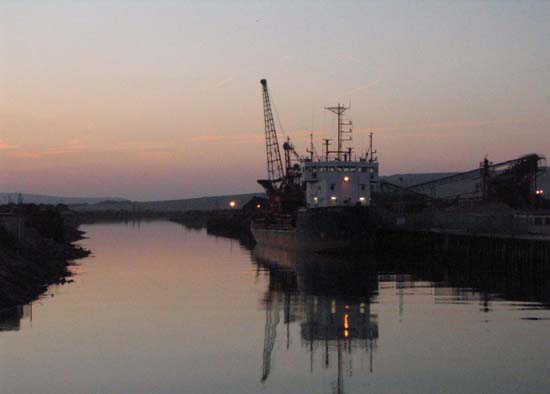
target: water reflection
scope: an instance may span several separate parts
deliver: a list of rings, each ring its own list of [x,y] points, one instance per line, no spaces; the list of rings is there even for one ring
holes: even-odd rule
[[[358,257],[351,260],[257,248],[247,250],[246,243],[215,237],[166,222],[152,222],[137,226],[122,224],[98,224],[85,227],[89,238],[83,242],[95,253],[73,269],[75,281],[29,308],[0,313],[0,330],[20,330],[0,333],[0,393],[93,393],[172,394],[178,392],[203,393],[287,393],[370,392],[385,393],[468,392],[529,394],[549,391],[547,366],[550,361],[548,277],[523,265],[505,265],[492,261],[453,260],[436,256],[394,256]]]
[[[379,299],[383,292],[386,297],[393,292],[397,297],[398,311],[401,322],[408,299],[417,303],[419,298],[426,295],[433,305],[442,307],[478,304],[479,310],[485,317],[480,320],[488,323],[494,305],[532,313],[518,318],[522,320],[546,320],[550,304],[549,277],[526,267],[500,264],[494,261],[478,262],[465,259],[454,261],[447,256],[366,256],[347,259],[311,254],[292,252],[257,246],[252,250],[252,259],[259,270],[268,276],[268,286],[261,303],[266,312],[263,354],[263,362],[260,380],[265,383],[269,378],[276,335],[286,335],[286,347],[290,346],[290,326],[292,322],[299,327],[301,339],[310,354],[309,370],[313,372],[315,355],[320,354],[325,368],[336,366],[333,389],[337,393],[344,392],[344,378],[353,376],[352,353],[360,351],[367,352],[369,359],[369,371],[373,372],[380,331],[378,315],[373,310],[373,304],[387,304],[387,299]]]
[[[338,368],[334,384],[335,393],[343,393],[345,375],[351,376],[353,370],[351,354],[356,351],[367,351],[369,355],[371,373],[373,368],[373,356],[379,335],[378,316],[371,311],[371,305],[378,292],[378,279],[375,271],[368,269],[369,265],[363,261],[361,267],[350,261],[312,254],[303,254],[256,246],[252,254],[253,260],[268,276],[268,287],[263,300],[266,314],[261,381],[265,383],[270,373],[272,353],[281,316],[285,327],[287,349],[290,345],[289,328],[291,322],[299,323],[301,338],[310,353],[310,370],[313,371],[313,360],[316,353],[322,353],[324,367],[328,368],[335,362]]]
[[[530,303],[534,309],[548,309],[550,305],[550,272],[548,272],[548,265],[535,267],[518,261],[509,261],[505,262],[488,258],[481,261],[477,259],[459,258],[437,254],[426,254],[421,255],[405,256],[397,256],[377,255],[377,269],[381,272],[380,281],[395,281],[397,288],[405,289],[422,286],[434,289],[435,302],[453,304],[479,302],[485,311],[490,311],[492,302],[497,300],[516,301],[523,303]]]

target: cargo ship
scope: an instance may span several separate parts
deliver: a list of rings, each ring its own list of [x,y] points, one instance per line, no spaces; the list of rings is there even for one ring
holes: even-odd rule
[[[279,146],[267,83],[264,78],[261,82],[263,96],[268,178],[257,181],[264,187],[268,200],[269,208],[264,215],[252,221],[251,230],[256,242],[261,245],[283,248],[293,250],[321,251],[369,249],[373,244],[379,219],[375,209],[371,204],[373,194],[379,189],[379,164],[372,146],[372,132],[369,148],[363,156],[357,157],[352,147],[344,146],[351,141],[352,129],[352,122],[344,119],[344,114],[350,107],[339,105],[325,108],[337,116],[337,137],[335,149],[331,149],[332,139],[323,139],[324,152],[318,154],[311,137],[311,145],[305,157],[297,153],[289,138],[283,145],[285,162],[284,169]]]

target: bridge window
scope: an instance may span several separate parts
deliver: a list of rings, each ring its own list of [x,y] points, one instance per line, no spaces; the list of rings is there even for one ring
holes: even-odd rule
[[[335,184],[331,184],[330,186],[330,190],[334,190]]]

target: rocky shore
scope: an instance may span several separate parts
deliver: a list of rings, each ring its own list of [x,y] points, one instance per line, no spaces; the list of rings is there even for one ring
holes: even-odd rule
[[[0,310],[31,302],[42,294],[50,284],[59,283],[64,283],[70,275],[69,267],[75,260],[89,255],[89,251],[73,244],[83,238],[83,233],[65,219],[68,211],[63,207],[27,205],[0,207],[1,222],[0,227]]]

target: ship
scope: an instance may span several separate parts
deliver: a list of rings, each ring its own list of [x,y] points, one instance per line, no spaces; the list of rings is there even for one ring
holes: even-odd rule
[[[352,147],[347,146],[352,138],[352,121],[344,119],[344,114],[350,108],[340,104],[325,109],[337,116],[337,137],[335,149],[331,149],[332,139],[323,139],[324,151],[320,154],[316,151],[311,134],[311,144],[306,156],[300,155],[288,138],[282,145],[284,153],[284,168],[271,106],[271,102],[266,79],[261,80],[263,99],[268,179],[257,180],[267,194],[268,208],[264,214],[254,219],[251,224],[251,232],[257,244],[284,249],[319,252],[343,250],[356,251],[369,249],[373,246],[379,221],[376,210],[372,203],[374,195],[379,187],[379,164],[373,149],[371,132],[369,149],[363,155],[357,156]]]

